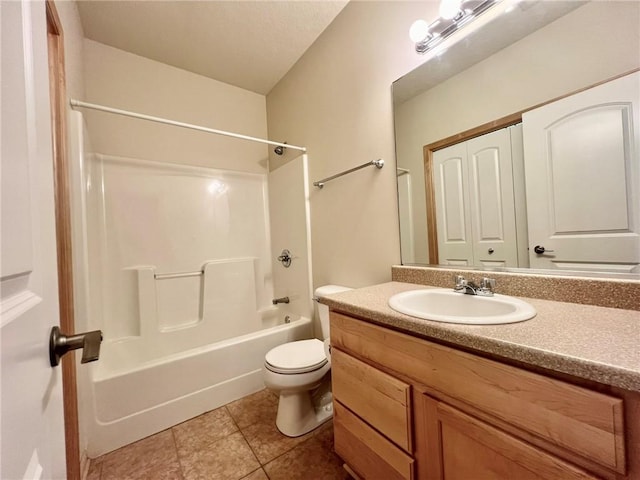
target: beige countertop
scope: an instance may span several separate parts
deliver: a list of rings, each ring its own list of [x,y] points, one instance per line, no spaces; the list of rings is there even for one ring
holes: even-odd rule
[[[533,319],[518,323],[498,325],[465,325],[444,323],[425,320],[398,313],[388,306],[388,299],[394,294],[408,290],[434,288],[423,285],[398,282],[390,282],[322,297],[319,301],[340,312],[370,319],[375,323],[407,333],[472,349],[479,352],[491,354],[629,390],[640,392],[640,311],[629,310],[527,298],[521,298],[535,307],[537,314]]]

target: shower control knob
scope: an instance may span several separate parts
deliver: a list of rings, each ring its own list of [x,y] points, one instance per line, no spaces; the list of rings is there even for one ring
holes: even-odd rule
[[[277,257],[277,260],[282,263],[282,265],[286,268],[288,268],[291,264],[292,258],[289,250],[285,249],[284,249],[281,254],[281,255]]]

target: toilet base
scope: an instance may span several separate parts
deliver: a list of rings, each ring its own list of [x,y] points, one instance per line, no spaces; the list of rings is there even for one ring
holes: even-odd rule
[[[280,393],[276,425],[279,431],[285,435],[291,437],[297,437],[305,434],[313,430],[332,418],[333,414],[333,410],[332,395],[330,389],[330,382],[324,381],[316,390],[297,392],[293,393],[284,391]]]

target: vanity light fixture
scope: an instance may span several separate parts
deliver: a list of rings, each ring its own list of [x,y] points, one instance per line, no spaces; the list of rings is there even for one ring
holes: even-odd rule
[[[429,24],[424,20],[418,20],[411,25],[409,32],[410,37],[415,44],[416,53],[424,54],[442,41],[501,0],[441,0],[439,11],[440,17]]]
[[[451,20],[460,14],[462,1],[460,0],[441,0],[439,8],[439,13],[440,17],[446,20]]]

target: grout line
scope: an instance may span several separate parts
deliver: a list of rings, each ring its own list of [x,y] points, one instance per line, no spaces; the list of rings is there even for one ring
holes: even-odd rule
[[[237,431],[241,431],[240,427],[239,427],[238,423],[233,416],[227,406],[229,405],[229,403],[218,408],[224,408],[225,411],[229,417],[232,421],[237,430]]]
[[[263,472],[267,478],[268,479],[270,479],[263,467],[261,466],[256,469],[243,477],[240,479],[238,480],[243,480],[247,478],[259,470],[263,471]]]
[[[249,474],[249,475],[260,469],[264,471],[266,477],[269,478],[269,477],[266,473],[267,472],[263,469],[263,465],[261,461],[251,445],[242,429],[239,427],[238,423],[233,416],[230,411],[227,407],[227,403],[224,407],[229,416],[236,427],[238,432],[240,433],[250,450],[260,467]],[[249,426],[245,427],[246,428]]]
[[[181,478],[184,480],[185,479],[184,468],[182,464],[179,451],[177,447],[177,442],[175,436],[175,432],[173,427],[170,428],[175,451],[176,453],[176,458],[177,458],[180,471]]]
[[[251,445],[242,429],[238,430],[247,444],[250,450],[254,456],[261,468],[263,467],[263,464],[257,454],[253,447]]]
[[[306,443],[310,440],[314,438],[317,432],[314,431],[310,432],[311,434],[309,437],[294,445],[290,448],[273,458],[263,465],[262,464],[263,467],[268,464],[271,463],[277,459],[289,453],[293,450],[302,445]],[[281,435],[285,435],[280,432],[279,433]],[[266,474],[266,469],[265,472]]]

